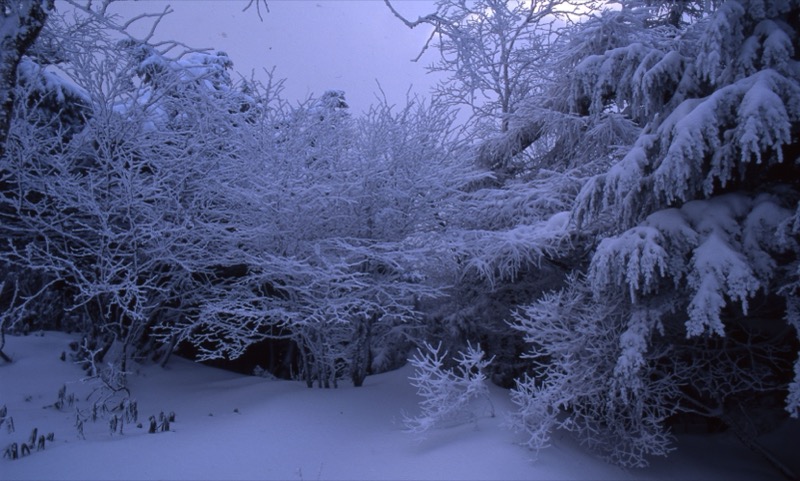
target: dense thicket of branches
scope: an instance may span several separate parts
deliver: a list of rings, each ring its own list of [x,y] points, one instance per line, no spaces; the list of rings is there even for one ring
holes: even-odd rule
[[[330,388],[347,378],[359,386],[368,374],[403,364],[412,348],[428,346],[429,357],[416,360],[428,427],[462,408],[487,377],[510,388],[517,410],[513,421],[536,450],[546,445],[554,429],[566,429],[613,462],[634,467],[671,450],[671,426],[691,415],[720,420],[746,441],[773,425],[775,416],[800,414],[799,232],[800,37],[797,0],[629,3],[577,17],[557,2],[440,0],[433,14],[405,24],[434,26],[431,45],[443,54],[433,68],[453,73],[453,82],[440,86],[433,101],[412,98],[402,107],[380,102],[361,116],[350,113],[344,92],[331,91],[293,106],[281,99],[281,82],[233,81],[231,59],[221,53],[195,51],[133,38],[102,7],[79,3],[70,17],[51,14],[33,43],[0,60],[11,89],[3,92],[8,120],[0,154],[0,332],[50,328],[81,331],[95,366],[114,342],[123,348],[116,362],[124,373],[128,359],[165,358],[178,347],[202,360],[256,355],[275,374]],[[34,1],[28,14],[5,7],[5,22],[39,18],[49,4]],[[476,114],[466,129],[455,129],[453,106],[461,104]],[[454,361],[445,358],[444,351],[470,353]]]
[[[112,19],[84,12],[73,18],[53,17],[45,36],[59,40],[58,75],[36,56],[23,59],[15,92],[18,98],[2,168],[3,262],[8,264],[3,327],[58,327],[61,309],[71,314],[68,328],[90,331],[92,336],[121,342],[125,353],[141,355],[185,341],[194,344],[200,358],[237,357],[251,344],[268,338],[290,340],[294,355],[287,360],[305,380],[331,386],[346,374],[359,384],[369,371],[396,365],[418,326],[417,304],[440,290],[425,277],[425,233],[442,229],[441,213],[448,208],[446,199],[473,177],[449,149],[451,113],[413,98],[400,110],[382,103],[360,119],[351,118],[342,92],[330,92],[293,108],[278,98],[279,83],[264,87],[250,82],[234,83],[229,74],[232,63],[224,54],[186,52],[176,58],[131,37],[119,39]],[[55,292],[62,301],[43,317],[36,306]]]

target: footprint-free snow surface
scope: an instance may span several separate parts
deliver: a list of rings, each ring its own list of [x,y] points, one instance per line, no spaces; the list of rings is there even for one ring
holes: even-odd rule
[[[667,459],[655,459],[646,470],[623,471],[586,452],[566,434],[555,434],[552,447],[540,452],[535,462],[532,453],[520,445],[521,436],[504,426],[508,411],[513,409],[506,391],[493,387],[491,391],[497,417],[481,417],[476,422],[430,432],[423,440],[403,431],[403,413],[415,414],[418,400],[407,378],[412,372],[409,367],[368,378],[362,388],[309,389],[301,382],[272,380],[214,369],[174,357],[165,369],[155,365],[132,366],[129,381],[131,398],[136,399],[141,427],[133,423],[122,423],[123,434],[111,434],[110,421],[118,412],[100,413],[93,423],[87,397],[98,383],[82,381],[83,371],[69,360],[68,343],[75,339],[67,334],[50,332],[23,337],[7,336],[5,350],[14,362],[0,365],[0,407],[7,407],[7,417],[0,429],[0,447],[27,442],[34,427],[40,435],[54,434],[43,449],[16,460],[0,459],[0,479],[289,479],[524,479],[528,480],[583,479],[782,479],[758,455],[744,448],[728,434],[681,436],[677,445],[678,450]],[[166,432],[148,434],[149,417],[175,412],[175,420]],[[62,386],[66,386],[64,407],[54,408]],[[85,421],[81,438],[76,427],[79,408]],[[785,443],[788,454],[796,443],[796,437]]]

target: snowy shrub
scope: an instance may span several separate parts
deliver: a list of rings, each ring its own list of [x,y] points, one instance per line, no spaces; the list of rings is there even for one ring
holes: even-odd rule
[[[477,420],[485,411],[487,402],[490,416],[494,417],[494,408],[491,402],[486,381],[485,369],[493,359],[485,359],[485,355],[480,346],[474,347],[470,344],[451,359],[440,343],[435,347],[425,343],[409,361],[415,368],[415,372],[410,378],[412,385],[417,388],[417,394],[423,398],[420,402],[421,414],[415,417],[405,417],[404,424],[411,433],[421,434],[431,429],[457,425]]]
[[[512,392],[512,401],[520,407],[513,417],[513,425],[528,435],[527,445],[536,451],[548,446],[553,429],[572,431],[580,441],[614,462],[626,466],[645,466],[649,455],[666,455],[670,450],[671,435],[662,423],[676,410],[674,403],[679,387],[668,372],[662,372],[655,361],[660,352],[646,352],[643,357],[635,351],[639,340],[635,329],[627,328],[623,319],[624,311],[612,302],[596,303],[591,301],[591,294],[579,280],[573,277],[564,290],[547,294],[534,304],[523,307],[515,316],[514,328],[523,333],[531,348],[525,356],[530,362],[530,373],[518,381]]]

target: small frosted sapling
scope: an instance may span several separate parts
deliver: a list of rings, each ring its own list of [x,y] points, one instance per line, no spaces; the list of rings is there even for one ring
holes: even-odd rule
[[[85,439],[84,428],[84,420],[80,414],[79,412],[77,415],[76,413],[76,421],[75,426],[79,436],[81,439]]]
[[[406,417],[404,423],[410,432],[421,434],[435,427],[453,426],[467,422],[477,422],[478,414],[474,401],[483,400],[488,405],[490,417],[494,417],[495,413],[486,382],[486,368],[495,358],[485,359],[485,355],[480,346],[474,347],[470,344],[448,362],[447,356],[448,352],[443,349],[441,342],[435,348],[426,342],[409,361],[416,369],[410,380],[412,385],[417,388],[417,394],[423,398],[419,403],[422,413],[416,417]]]
[[[45,436],[44,434],[40,435],[38,433],[38,428],[34,428],[27,443],[24,442],[20,444],[16,443],[12,443],[5,448],[3,452],[3,457],[14,460],[30,455],[35,447],[37,452],[45,449],[47,441],[54,442],[54,433],[49,433]]]
[[[75,404],[76,398],[75,394],[71,393],[67,394],[66,385],[64,385],[58,390],[57,401],[53,405],[56,409],[61,410],[66,406],[71,407]]]
[[[66,385],[62,385],[58,392],[57,401],[52,405],[58,410],[62,410],[67,402],[66,389]]]
[[[165,432],[170,431],[170,423],[175,422],[176,414],[171,410],[167,416],[162,410],[158,415],[157,419],[154,415],[149,417],[149,426],[148,433]]]
[[[138,422],[138,405],[136,401],[126,400],[125,399],[123,411],[127,422]]]
[[[19,458],[19,451],[17,443],[11,443],[4,451],[3,457],[8,459],[15,460]]]
[[[14,428],[13,417],[8,416],[8,410],[6,405],[3,405],[0,409],[0,428],[5,422],[6,424],[8,433],[10,434],[14,432]]]
[[[170,427],[170,422],[169,418],[165,415],[163,411],[162,411],[159,416],[160,426],[160,430],[163,432],[169,431]]]
[[[118,419],[116,415],[115,415],[109,419],[109,430],[111,435],[113,435],[117,430],[117,428],[119,423]]]

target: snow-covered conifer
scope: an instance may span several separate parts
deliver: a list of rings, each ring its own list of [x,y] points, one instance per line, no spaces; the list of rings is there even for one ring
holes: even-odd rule
[[[800,8],[795,1],[757,2],[730,0],[685,21],[653,22],[637,15],[648,10],[627,9],[607,13],[578,28],[573,50],[583,43],[589,55],[577,56],[567,95],[569,109],[588,118],[621,114],[641,128],[637,137],[610,154],[607,170],[587,179],[572,211],[579,229],[600,234],[584,280],[572,280],[597,312],[608,310],[609,314],[590,322],[603,328],[550,343],[555,315],[565,315],[563,322],[580,322],[582,315],[564,313],[564,305],[544,298],[518,315],[517,324],[529,337],[536,357],[541,353],[560,360],[519,385],[516,398],[532,440],[543,439],[541,422],[575,431],[590,445],[598,434],[612,437],[595,446],[622,464],[641,464],[647,455],[667,452],[669,421],[685,412],[720,419],[737,433],[749,432],[760,411],[778,408],[768,402],[774,392],[783,392],[789,412],[797,416],[797,366],[796,342],[787,336],[792,325],[798,247],[796,233],[790,229],[799,192],[789,179],[797,175],[797,128],[800,117],[800,78],[797,71],[796,28],[791,22]],[[647,436],[626,431],[632,424],[593,410],[579,397],[595,391],[599,396],[590,403],[614,408],[616,414],[647,423]],[[563,376],[557,370],[586,374],[589,384],[570,384],[565,396],[552,398],[549,386]],[[599,375],[597,362],[573,355],[586,341],[613,362]],[[610,445],[624,446],[635,439],[655,441],[633,457],[607,450]],[[525,413],[547,412],[566,410],[569,424],[540,414],[525,421]],[[629,36],[598,35],[627,24]],[[747,404],[749,419],[738,411]],[[567,296],[573,287],[554,296]]]

